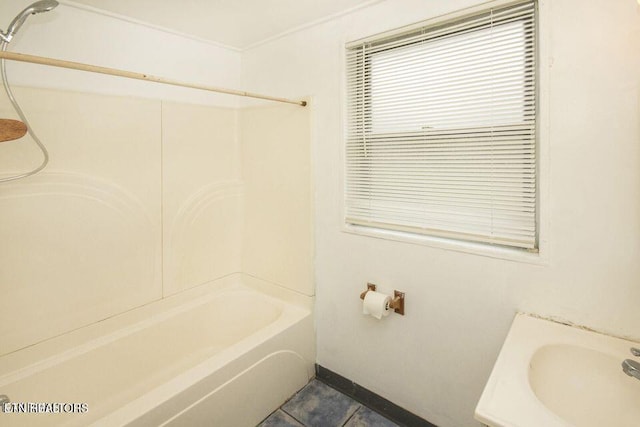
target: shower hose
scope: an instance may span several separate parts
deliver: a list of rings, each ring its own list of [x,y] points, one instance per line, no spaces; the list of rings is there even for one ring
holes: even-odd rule
[[[37,173],[47,166],[49,159],[49,155],[47,149],[37,136],[33,131],[24,113],[15,98],[12,92],[8,82],[5,63],[5,59],[0,59],[0,73],[2,77],[3,86],[14,109],[20,118],[26,125],[28,133],[32,138],[40,149],[43,155],[43,159],[40,165],[31,171],[6,177],[0,177],[0,183],[5,182],[12,181],[28,177]],[[8,43],[3,41],[0,48],[2,51],[6,51],[7,45]]]

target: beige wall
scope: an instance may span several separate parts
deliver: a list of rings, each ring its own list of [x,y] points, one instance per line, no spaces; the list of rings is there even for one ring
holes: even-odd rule
[[[499,258],[444,248],[373,238],[343,232],[343,203],[344,43],[480,3],[475,0],[436,1],[410,0],[387,0],[351,14],[277,39],[243,53],[243,85],[247,90],[266,91],[289,97],[313,95],[314,118],[312,127],[315,189],[316,308],[318,362],[442,427],[475,426],[474,408],[515,313],[520,310],[561,318],[604,331],[640,339],[640,117],[640,7],[635,0],[540,0],[540,57],[543,76],[541,118],[546,124],[540,140],[546,252],[538,262]],[[406,291],[406,317],[391,315],[382,321],[363,317],[358,296],[370,280],[386,291],[398,289]]]
[[[171,103],[162,103],[162,148],[163,230],[164,287],[165,295],[170,294],[241,270],[242,220],[243,188],[240,172],[240,154],[237,133],[237,110]]]
[[[313,223],[310,146],[310,109],[289,105],[243,109],[240,115],[243,169],[246,197],[243,242],[243,272],[310,296],[314,295],[313,270]]]
[[[160,104],[152,101],[36,89],[15,88],[16,95],[31,120],[31,124],[50,151],[51,161],[46,170],[33,177],[0,185],[0,294],[0,353],[5,353],[134,307],[161,297],[161,187]],[[24,171],[38,163],[40,156],[30,139],[26,137],[20,140],[0,144],[0,170],[5,177],[10,172]],[[0,117],[16,117],[6,97],[0,97]]]

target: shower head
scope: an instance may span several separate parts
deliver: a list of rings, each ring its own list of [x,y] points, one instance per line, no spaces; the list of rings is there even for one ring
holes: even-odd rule
[[[9,43],[15,34],[25,22],[29,15],[40,13],[47,12],[57,7],[59,3],[55,0],[40,0],[28,6],[17,15],[10,24],[6,32],[0,32],[0,38],[5,42]]]

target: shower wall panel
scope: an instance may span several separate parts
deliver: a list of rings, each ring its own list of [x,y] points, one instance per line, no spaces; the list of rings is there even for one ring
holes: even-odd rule
[[[161,279],[160,104],[156,101],[17,87],[15,93],[37,133],[50,150],[51,162],[44,171],[33,177],[0,185],[0,336],[0,353],[4,354],[42,340],[130,309],[161,297]],[[29,136],[0,146],[0,170],[3,174],[28,170],[41,159]],[[0,97],[0,116],[15,118],[6,97]]]
[[[231,109],[171,103],[162,103],[163,192],[164,268],[164,295],[171,294],[241,270],[243,187],[240,174],[240,156],[237,138],[237,110]]]
[[[311,160],[310,145],[311,107],[304,108],[288,105],[276,105],[241,109],[240,114],[240,125],[243,177],[245,185],[245,210],[243,240],[243,272],[264,279],[309,296],[314,295],[313,262],[313,191],[311,179]]]
[[[240,271],[241,265],[243,190],[237,132],[237,109],[180,104],[136,98],[18,87],[14,90],[33,127],[51,152],[51,162],[44,171],[30,178],[0,185],[0,353],[4,354],[120,313],[191,287]],[[0,144],[0,177],[26,170],[38,164],[41,155],[28,136],[20,140]],[[16,118],[6,98],[0,95],[0,118]]]

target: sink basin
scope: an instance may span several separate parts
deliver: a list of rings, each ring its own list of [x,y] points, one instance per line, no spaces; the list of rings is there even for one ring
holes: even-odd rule
[[[531,359],[529,370],[529,382],[532,390],[538,399],[550,410],[571,424],[584,427],[613,425],[612,420],[616,419],[615,426],[640,426],[640,381],[631,379],[621,371],[621,358],[595,350],[574,345],[555,344],[545,346],[536,351]]]
[[[634,358],[629,351],[630,347],[640,347],[638,343],[521,314],[517,314],[476,409],[475,418],[488,426],[497,427],[517,426],[522,427],[565,427],[569,426],[584,427],[600,426],[635,427],[640,426],[640,380],[628,376],[622,371],[621,362],[625,359]]]

